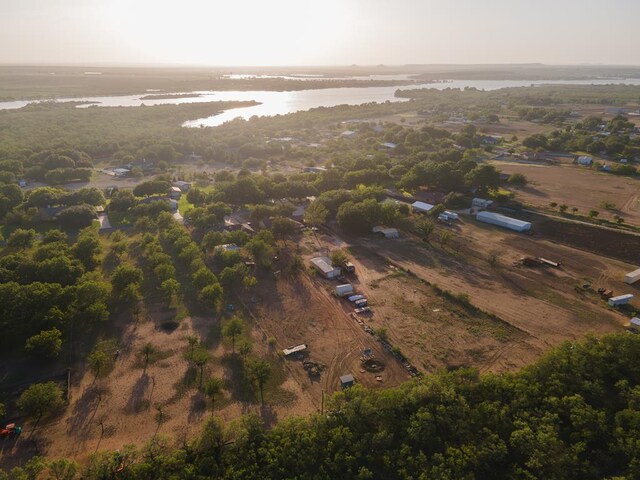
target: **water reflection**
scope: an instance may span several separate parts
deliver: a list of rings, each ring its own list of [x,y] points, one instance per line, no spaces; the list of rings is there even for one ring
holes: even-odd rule
[[[357,105],[374,102],[379,103],[405,101],[405,99],[395,97],[395,92],[399,89],[433,88],[441,90],[448,88],[475,88],[488,91],[503,88],[548,84],[565,85],[596,85],[617,84],[640,85],[640,79],[601,80],[533,81],[505,80],[457,80],[438,83],[401,86],[341,88],[318,89],[278,92],[274,91],[220,91],[172,92],[172,94],[194,94],[188,97],[157,99],[143,99],[149,92],[133,95],[65,98],[56,101],[75,102],[85,102],[77,108],[104,107],[134,107],[144,105],[180,104],[187,103],[202,103],[218,101],[258,101],[259,105],[228,110],[217,115],[185,122],[184,127],[216,126],[239,117],[246,119],[256,116],[270,116],[286,114],[318,107],[330,107],[344,104]],[[36,101],[20,101],[0,102],[0,110],[21,108]]]

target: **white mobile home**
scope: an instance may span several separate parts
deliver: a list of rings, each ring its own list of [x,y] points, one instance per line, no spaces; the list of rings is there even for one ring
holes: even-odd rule
[[[483,211],[478,213],[476,216],[477,220],[482,222],[491,224],[512,230],[518,232],[525,232],[531,230],[531,223],[509,217],[496,213]]]
[[[628,284],[632,284],[640,280],[640,269],[638,269],[625,275],[624,280],[624,282]]]
[[[434,207],[434,205],[419,201],[417,201],[412,204],[412,209],[421,213],[429,213]]]
[[[440,221],[449,222],[453,220],[457,220],[459,218],[458,214],[453,212],[446,211],[438,215],[438,220]]]
[[[632,294],[624,294],[626,295],[622,295],[610,298],[608,301],[609,306],[616,306],[625,305],[629,303],[634,297],[634,295]]]
[[[330,259],[326,257],[316,257],[311,259],[311,262],[314,268],[322,274],[325,278],[330,279],[337,277],[341,274],[341,268],[332,266]]]
[[[490,208],[493,203],[493,201],[480,198],[473,198],[472,201],[472,207],[484,210]]]

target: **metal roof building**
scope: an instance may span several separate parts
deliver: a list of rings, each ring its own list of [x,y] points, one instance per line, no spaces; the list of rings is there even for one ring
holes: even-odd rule
[[[411,205],[414,210],[424,213],[427,213],[434,208],[434,205],[419,201],[416,201]]]
[[[314,268],[320,272],[326,278],[333,278],[338,276],[342,273],[339,267],[335,267],[331,264],[331,260],[327,257],[316,257],[311,259],[311,262]]]
[[[476,216],[476,220],[486,223],[492,224],[518,232],[525,232],[531,230],[531,223],[509,217],[499,214],[491,212],[481,211]]]

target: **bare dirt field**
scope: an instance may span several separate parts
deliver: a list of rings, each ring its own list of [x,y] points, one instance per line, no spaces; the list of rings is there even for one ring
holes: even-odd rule
[[[309,376],[304,369],[301,360],[286,360],[287,367],[306,394],[312,398],[316,409],[320,410],[322,392],[331,393],[340,389],[339,376],[352,373],[358,382],[370,388],[396,386],[411,377],[397,360],[376,341],[373,336],[367,333],[350,314],[353,310],[346,300],[338,299],[332,292],[338,282],[302,274],[295,278],[281,277],[267,285],[263,284],[251,309],[263,334],[276,337],[278,349],[303,343],[307,345],[308,360],[325,365],[325,370],[316,378]],[[379,374],[381,381],[376,379],[374,374],[364,371],[361,365],[362,350],[370,348],[377,359],[385,364],[385,370]]]
[[[514,341],[503,342],[502,348],[489,344],[499,358],[481,358],[469,365],[495,370],[514,368],[528,363],[550,347],[567,340],[578,339],[589,333],[601,334],[621,330],[629,318],[608,307],[594,290],[600,287],[610,288],[621,294],[630,290],[622,281],[623,275],[633,267],[629,264],[550,242],[543,239],[502,231],[496,227],[476,223],[471,219],[467,219],[455,228],[455,239],[448,245],[441,247],[434,240],[431,245],[409,238],[397,240],[360,239],[356,242],[367,250],[362,254],[364,258],[377,255],[429,282],[449,291],[468,295],[470,302],[486,312],[494,314],[515,329]],[[561,268],[545,267],[526,267],[516,263],[523,256],[540,256],[563,263]],[[404,296],[411,298],[411,283],[403,280]],[[486,339],[475,338],[479,349],[487,345]],[[455,345],[464,338],[459,331],[452,339]],[[580,286],[589,282],[594,288],[586,290]],[[412,330],[416,337],[420,330]],[[504,340],[504,333],[497,338]]]
[[[490,162],[505,174],[521,173],[525,175],[530,182],[527,186],[515,190],[518,199],[537,208],[548,208],[551,202],[568,205],[569,209],[577,207],[580,214],[585,214],[592,209],[599,210],[601,218],[610,218],[615,214],[619,214],[628,223],[640,226],[640,181],[632,178],[597,172],[588,168],[565,164],[555,165],[536,165],[505,163],[495,161]],[[601,206],[602,202],[610,202],[616,206],[616,210],[607,211]]]
[[[449,299],[421,280],[383,261],[380,257],[374,256],[365,248],[355,246],[350,249],[357,267],[357,279],[354,283],[369,299],[373,312],[367,320],[374,328],[383,327],[387,329],[392,343],[396,345],[417,365],[427,372],[442,368],[475,367],[482,371],[498,372],[512,369],[532,361],[539,352],[532,344],[530,335],[499,319]]]
[[[540,215],[529,215],[536,233],[546,239],[592,252],[598,255],[614,258],[627,262],[632,265],[640,265],[640,255],[638,248],[640,241],[640,234],[601,227],[580,222],[568,222],[561,219]]]
[[[227,341],[220,338],[219,321],[209,318],[185,318],[176,330],[167,333],[161,326],[169,317],[161,308],[149,312],[149,319],[136,323],[123,324],[121,337],[117,347],[120,351],[112,371],[103,378],[94,379],[92,372],[79,370],[70,390],[70,403],[62,415],[33,429],[31,425],[26,425],[25,432],[18,442],[4,448],[2,459],[3,466],[16,465],[33,454],[45,454],[52,458],[65,457],[83,460],[96,451],[121,449],[126,444],[141,445],[153,438],[155,434],[166,436],[172,441],[193,437],[202,427],[210,414],[209,403],[202,392],[198,391],[199,371],[191,365],[185,356],[189,349],[186,335],[198,333],[212,358],[204,369],[204,379],[215,376],[225,379],[226,387],[221,397],[216,400],[215,415],[227,423],[249,412],[256,412],[269,424],[292,415],[302,415],[315,409],[314,399],[304,392],[302,385],[289,376],[285,362],[269,349],[267,342],[260,339],[253,344],[254,354],[266,357],[272,365],[273,374],[265,389],[266,406],[261,407],[256,390],[238,381],[238,357],[232,355]],[[157,348],[156,358],[145,370],[140,350],[149,341]]]

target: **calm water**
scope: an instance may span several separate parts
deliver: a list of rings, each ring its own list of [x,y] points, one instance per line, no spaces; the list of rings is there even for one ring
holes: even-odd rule
[[[286,114],[318,107],[330,107],[344,104],[355,105],[373,102],[377,103],[407,101],[394,95],[397,89],[435,88],[440,90],[448,88],[475,88],[488,91],[502,88],[549,84],[572,85],[594,85],[617,84],[640,85],[640,79],[601,80],[567,81],[527,81],[505,80],[455,80],[449,82],[403,86],[378,87],[338,88],[278,92],[270,91],[214,91],[188,92],[199,96],[184,98],[175,98],[148,100],[141,100],[148,92],[136,95],[65,98],[57,101],[78,102],[92,102],[77,108],[102,107],[134,107],[144,105],[195,103],[218,101],[258,101],[260,105],[227,110],[217,115],[185,122],[185,127],[216,126],[239,117],[246,119],[256,116],[270,116]],[[21,108],[35,101],[0,102],[0,110]]]

